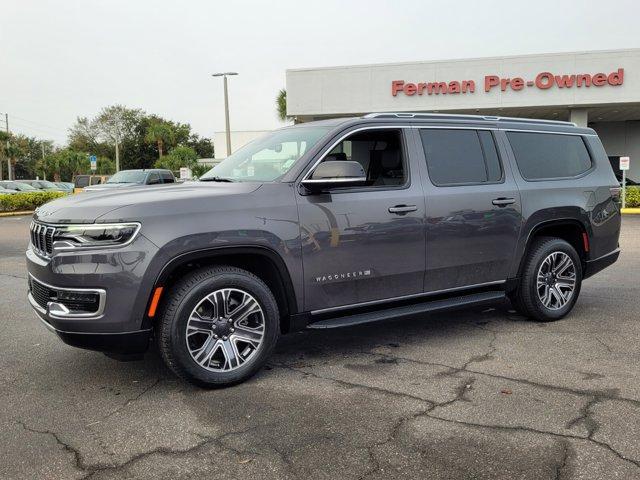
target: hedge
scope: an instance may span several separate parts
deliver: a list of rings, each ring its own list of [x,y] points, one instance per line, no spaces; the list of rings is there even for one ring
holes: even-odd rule
[[[50,191],[41,191],[39,192],[22,192],[15,194],[0,194],[0,212],[17,211],[31,211],[48,202],[66,195],[64,192]]]
[[[630,186],[626,188],[626,207],[631,208],[640,208],[640,186]]]

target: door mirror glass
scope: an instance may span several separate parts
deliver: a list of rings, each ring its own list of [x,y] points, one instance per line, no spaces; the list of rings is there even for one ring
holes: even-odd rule
[[[367,181],[365,172],[360,163],[353,161],[342,161],[324,161],[317,166],[310,177],[302,181],[304,186],[313,190],[318,189],[364,185]]]

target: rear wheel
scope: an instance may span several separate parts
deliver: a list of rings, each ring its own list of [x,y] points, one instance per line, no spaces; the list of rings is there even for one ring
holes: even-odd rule
[[[277,304],[269,288],[256,276],[246,271],[233,267],[209,267],[191,273],[174,286],[168,296],[158,327],[159,346],[163,358],[169,367],[178,375],[194,384],[207,387],[226,386],[241,382],[253,375],[263,366],[276,344],[279,334],[279,317]]]
[[[516,309],[524,315],[539,321],[553,321],[563,318],[571,311],[579,295],[582,277],[582,267],[580,259],[574,247],[564,240],[557,238],[544,237],[536,240],[530,249],[526,258],[519,287],[512,295],[512,301]]]

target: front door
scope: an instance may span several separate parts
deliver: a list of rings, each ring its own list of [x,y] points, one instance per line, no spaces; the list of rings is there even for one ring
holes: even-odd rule
[[[496,142],[498,133],[488,129],[442,128],[424,128],[418,130],[419,136],[417,140],[427,166],[428,180],[424,181],[427,199],[426,232],[426,254],[425,291],[429,292],[473,286],[507,280],[513,261],[522,221],[520,196],[506,158],[501,158]]]
[[[425,262],[425,236],[424,225],[425,205],[423,188],[419,178],[419,165],[412,164],[411,158],[415,159],[415,144],[408,145],[402,128],[372,128],[358,130],[344,136],[324,154],[323,160],[349,160],[359,162],[367,174],[367,183],[363,186],[334,189],[323,193],[311,194],[301,187],[297,195],[300,221],[305,288],[305,309],[312,311],[422,293]]]

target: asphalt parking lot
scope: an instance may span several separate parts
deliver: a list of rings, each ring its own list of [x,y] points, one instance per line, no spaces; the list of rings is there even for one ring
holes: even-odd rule
[[[478,479],[640,479],[640,216],[628,216],[623,219],[622,254],[617,264],[586,282],[574,312],[564,320],[551,324],[531,323],[510,312],[507,304],[490,309],[455,312],[340,330],[304,332],[283,338],[268,368],[244,384],[223,390],[203,391],[175,379],[153,352],[139,362],[119,363],[102,355],[65,346],[42,326],[27,304],[23,253],[27,243],[28,217],[0,218],[0,427],[0,479],[109,478],[294,478],[361,479],[365,478]]]

